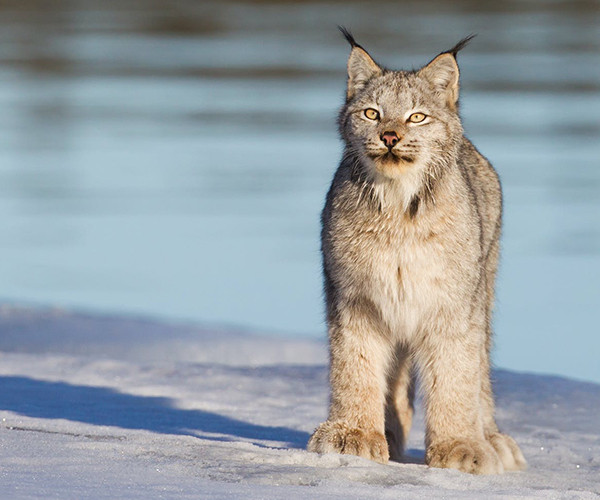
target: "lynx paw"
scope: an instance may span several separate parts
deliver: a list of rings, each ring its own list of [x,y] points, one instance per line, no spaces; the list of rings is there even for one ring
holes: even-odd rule
[[[514,471],[526,469],[526,461],[519,447],[512,437],[499,433],[493,433],[486,436],[487,441],[492,445],[499,457],[506,471]]]
[[[430,467],[453,468],[465,472],[475,474],[498,474],[504,471],[503,464],[494,449],[487,441],[465,440],[453,440],[431,445],[427,451],[426,456],[426,462]]]
[[[330,453],[330,452],[355,455],[370,459],[382,463],[387,463],[389,459],[388,446],[385,438],[382,433],[375,431],[367,431],[357,428],[351,427],[344,422],[332,422],[326,421],[317,428],[310,439],[307,447],[308,451],[320,453]]]

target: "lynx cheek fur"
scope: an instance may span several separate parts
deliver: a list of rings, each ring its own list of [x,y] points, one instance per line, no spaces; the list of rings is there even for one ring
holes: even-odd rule
[[[390,71],[379,66],[345,29],[341,29],[352,47],[348,62],[347,98],[339,117],[340,132],[345,144],[344,154],[329,191],[322,215],[322,252],[330,348],[331,401],[328,419],[316,429],[308,444],[308,451],[353,454],[384,463],[400,456],[410,428],[413,411],[414,371],[418,369],[426,406],[426,464],[435,467],[454,468],[468,473],[485,474],[524,469],[526,462],[514,439],[498,431],[494,417],[494,403],[490,380],[491,312],[501,224],[501,191],[496,171],[464,136],[458,112],[459,71],[455,56],[472,37],[464,40],[417,71]]]

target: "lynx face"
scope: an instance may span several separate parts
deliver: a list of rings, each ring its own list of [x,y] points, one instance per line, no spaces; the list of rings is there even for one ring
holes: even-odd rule
[[[410,171],[423,171],[447,149],[451,148],[451,138],[461,131],[456,111],[450,108],[443,96],[436,94],[428,81],[417,73],[395,72],[387,72],[375,78],[351,99],[343,111],[342,124],[342,134],[352,149],[363,157],[364,162],[371,170],[371,174],[379,174],[389,178],[398,178]]]
[[[457,109],[459,89],[459,69],[453,53],[442,53],[418,71],[390,71],[379,66],[363,48],[355,43],[351,36],[347,37],[353,47],[348,62],[347,100],[339,116],[340,133],[346,144],[346,151],[358,160],[362,175],[372,183],[373,191],[381,205],[399,206],[406,211],[415,199],[431,196],[433,182],[443,174],[447,166],[456,156],[458,146],[464,135]]]

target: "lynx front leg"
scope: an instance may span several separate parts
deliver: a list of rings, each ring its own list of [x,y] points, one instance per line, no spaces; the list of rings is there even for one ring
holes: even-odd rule
[[[308,450],[320,453],[334,452],[357,455],[383,463],[387,462],[389,457],[388,448],[384,434],[384,410],[386,386],[385,371],[390,352],[390,348],[373,322],[365,312],[354,310],[346,314],[346,320],[330,326],[330,368],[331,402],[328,420],[317,428],[308,443]]]
[[[513,438],[508,435],[500,433],[496,424],[494,414],[494,401],[490,377],[490,367],[489,354],[490,346],[486,345],[483,351],[482,358],[481,391],[480,397],[481,405],[481,411],[485,438],[494,448],[501,460],[506,471],[524,470],[527,466],[526,461],[519,447]]]
[[[453,468],[466,472],[477,474],[491,474],[504,472],[503,465],[493,447],[485,438],[480,408],[481,376],[481,344],[484,340],[481,330],[473,326],[462,334],[458,328],[428,336],[421,347],[420,357],[424,390],[426,398],[426,463],[432,467]]]
[[[494,285],[499,249],[499,243],[497,238],[491,245],[486,266],[486,308],[487,312],[486,323],[486,343],[482,346],[481,381],[481,410],[485,436],[488,442],[494,447],[502,462],[506,471],[524,470],[527,465],[524,457],[519,447],[513,438],[505,434],[500,433],[495,421],[495,407],[490,375],[490,356],[492,345],[492,328],[491,321],[494,296]]]

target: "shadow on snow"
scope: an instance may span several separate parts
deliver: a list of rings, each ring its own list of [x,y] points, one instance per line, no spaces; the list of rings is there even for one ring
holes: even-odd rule
[[[108,388],[73,385],[61,382],[51,382],[22,377],[0,377],[0,409],[11,411],[31,417],[51,419],[63,419],[97,425],[118,427],[128,429],[146,430],[159,433],[198,436],[202,438],[223,441],[233,441],[237,439],[280,441],[291,447],[304,449],[309,437],[308,433],[289,428],[257,425],[207,411],[180,409],[174,408],[170,398],[139,396],[121,393]],[[203,434],[217,434],[212,436]]]

